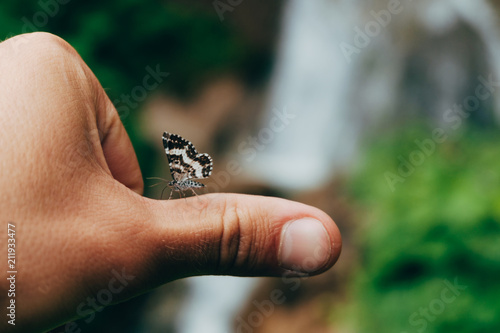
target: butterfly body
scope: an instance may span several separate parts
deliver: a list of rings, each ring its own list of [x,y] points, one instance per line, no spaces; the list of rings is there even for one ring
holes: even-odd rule
[[[168,183],[168,186],[174,191],[180,192],[184,192],[186,190],[193,188],[201,188],[205,187],[205,185],[201,183],[191,180],[186,180],[178,182],[178,181],[173,180]]]
[[[162,139],[165,150],[169,163],[169,167],[173,180],[168,183],[168,186],[174,191],[182,193],[186,190],[191,190],[196,194],[193,189],[205,187],[204,184],[195,181],[192,179],[201,179],[209,177],[213,169],[213,162],[211,157],[207,153],[199,154],[192,143],[178,135],[164,132]]]

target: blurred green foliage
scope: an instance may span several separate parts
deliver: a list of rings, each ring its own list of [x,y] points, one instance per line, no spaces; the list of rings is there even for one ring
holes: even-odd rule
[[[499,134],[470,129],[459,135],[451,133],[443,143],[435,145],[435,151],[428,151],[420,165],[415,165],[414,171],[391,189],[385,177],[386,172],[397,174],[401,163],[398,156],[408,160],[411,153],[421,150],[414,140],[430,139],[430,130],[412,128],[402,131],[380,140],[370,148],[353,182],[352,193],[358,199],[366,221],[359,229],[357,237],[361,250],[360,267],[356,270],[350,287],[353,304],[351,316],[358,332],[483,332],[500,332],[500,208],[500,173]]]
[[[147,73],[144,67],[160,65],[161,70],[172,73],[163,87],[179,95],[188,94],[200,84],[202,80],[212,73],[228,71],[235,72],[241,71],[251,54],[244,40],[235,34],[233,29],[221,23],[215,11],[211,12],[175,2],[151,0],[112,0],[103,2],[94,0],[81,1],[75,0],[62,4],[55,0],[28,1],[0,2],[0,35],[5,38],[25,32],[38,31],[47,31],[60,36],[72,45],[96,74],[112,99],[116,98],[122,93],[129,93],[134,86],[142,83],[142,79]]]
[[[42,0],[36,1],[20,0],[0,2],[0,38],[4,39],[23,33],[37,31],[46,31],[62,37],[76,49],[98,78],[116,107],[127,105],[120,115],[135,148],[144,175],[150,175],[158,154],[142,137],[137,120],[142,100],[132,100],[132,108],[124,100],[123,95],[131,95],[134,88],[143,86],[144,77],[148,74],[147,67],[170,73],[156,91],[148,91],[148,95],[161,91],[186,99],[193,95],[203,84],[214,76],[229,73],[241,76],[244,81],[254,83],[267,74],[263,65],[270,61],[270,54],[253,49],[248,41],[229,24],[221,22],[215,10],[195,6],[178,1],[140,0],[111,0],[107,1],[85,0]]]

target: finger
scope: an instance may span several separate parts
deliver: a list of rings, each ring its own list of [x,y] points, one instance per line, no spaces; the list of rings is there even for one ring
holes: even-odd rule
[[[135,152],[128,135],[121,121],[117,111],[105,92],[101,85],[97,82],[94,89],[97,96],[97,125],[100,133],[102,133],[101,142],[103,153],[110,171],[114,178],[138,194],[142,194],[144,186],[142,176]]]
[[[182,276],[205,274],[217,274],[247,276],[269,275],[276,276],[291,271],[313,275],[325,271],[333,265],[339,257],[341,249],[341,237],[338,228],[328,215],[316,208],[302,204],[277,198],[230,194],[212,194],[183,200],[157,201],[145,199],[147,209],[151,214],[152,219],[150,223],[151,238],[155,248],[158,267],[167,268],[171,273],[173,267]]]
[[[49,117],[52,122],[51,128],[61,128],[66,130],[48,133],[52,139],[56,135],[62,136],[57,140],[75,146],[73,142],[67,139],[63,141],[62,137],[72,128],[71,139],[77,141],[77,146],[85,146],[88,140],[92,147],[88,150],[89,154],[84,154],[86,159],[95,158],[103,170],[112,174],[114,178],[137,193],[142,193],[143,183],[139,165],[133,147],[116,110],[95,76],[71,45],[58,37],[50,34],[37,32],[14,37],[0,44],[5,59],[2,73],[9,71],[17,71],[15,75],[4,75],[4,77],[17,77],[27,80],[21,84],[10,84],[5,86],[22,88],[25,96],[43,96],[43,101],[50,100],[50,103],[32,103],[38,107],[28,107],[26,112],[18,113],[18,117],[22,116],[31,120],[28,124],[44,123]],[[66,112],[64,117],[59,116],[59,112]],[[38,87],[43,87],[43,95]],[[24,97],[25,105],[29,101]],[[12,94],[16,92],[6,92]]]

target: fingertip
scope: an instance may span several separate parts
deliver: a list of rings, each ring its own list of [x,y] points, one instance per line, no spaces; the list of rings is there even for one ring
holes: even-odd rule
[[[332,266],[338,256],[338,251],[335,247],[338,241],[335,237],[331,237],[327,229],[319,220],[309,217],[305,217],[300,219],[288,222],[282,227],[282,231],[280,235],[280,242],[278,256],[279,264],[283,269],[305,273],[312,273],[317,272]]]

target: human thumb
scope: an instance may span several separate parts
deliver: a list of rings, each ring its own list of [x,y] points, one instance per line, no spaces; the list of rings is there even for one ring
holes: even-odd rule
[[[248,276],[278,276],[291,271],[300,274],[314,275],[323,272],[332,266],[339,257],[341,249],[341,237],[338,228],[328,215],[316,208],[295,202],[277,198],[235,194],[211,194],[185,199],[163,201],[144,199],[144,209],[149,213],[149,240],[154,246],[154,258],[153,271],[157,272],[160,280],[206,274]]]

